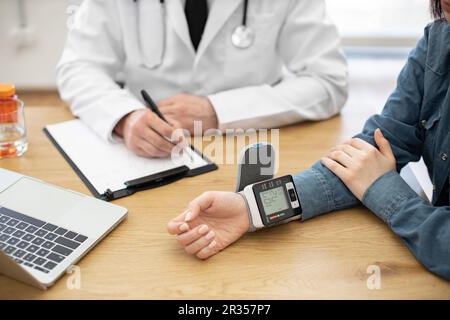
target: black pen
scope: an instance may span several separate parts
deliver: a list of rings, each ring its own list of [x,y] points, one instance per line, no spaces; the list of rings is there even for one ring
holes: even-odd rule
[[[145,90],[141,90],[141,94],[143,98],[146,103],[146,106],[154,112],[158,117],[164,121],[169,124],[169,123],[162,114],[158,108],[156,104],[150,96]],[[162,137],[164,138],[171,143],[175,145],[177,144],[172,141],[172,140],[166,137]],[[191,160],[192,161],[193,161],[193,157],[189,152],[189,156]]]
[[[145,90],[141,90],[141,94],[143,98],[146,103],[146,106],[152,110],[158,117],[167,123],[169,123],[168,122],[159,110],[156,104],[150,96]]]

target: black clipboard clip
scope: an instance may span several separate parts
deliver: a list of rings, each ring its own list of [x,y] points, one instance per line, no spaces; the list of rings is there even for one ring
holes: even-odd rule
[[[111,191],[111,189],[107,189],[101,196],[101,200],[107,201],[111,201],[115,199],[114,192]]]
[[[144,177],[133,180],[128,181],[124,183],[127,187],[127,189],[140,189],[151,188],[161,186],[166,184],[171,183],[184,177],[189,173],[190,168],[184,165],[179,167]]]
[[[155,174],[129,181],[125,182],[126,188],[121,190],[115,191],[114,192],[108,189],[104,193],[100,195],[100,199],[107,201],[111,201],[134,194],[135,192],[150,189],[156,188],[161,186],[166,185],[181,179],[189,174],[190,169],[186,166],[181,166],[176,168],[165,171]]]

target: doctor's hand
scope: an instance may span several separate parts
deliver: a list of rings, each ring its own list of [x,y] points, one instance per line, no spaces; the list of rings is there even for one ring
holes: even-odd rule
[[[353,139],[332,149],[326,157],[322,158],[321,162],[330,170],[339,177],[354,195],[361,201],[368,188],[380,177],[390,171],[396,170],[396,160],[391,148],[389,141],[384,137],[380,129],[377,129],[374,134],[375,141],[379,149],[360,139]]]
[[[143,157],[168,157],[175,146],[164,137],[171,138],[174,128],[162,120],[154,113],[147,109],[141,109],[130,113],[121,120],[115,128],[115,132],[123,138],[128,148],[136,154]]]
[[[158,107],[166,119],[175,127],[189,130],[193,135],[194,131],[194,121],[201,121],[203,131],[210,129],[216,129],[218,126],[218,122],[216,113],[211,103],[207,97],[198,96],[187,94],[180,94],[170,98],[162,100],[157,103]]]
[[[240,194],[229,192],[205,192],[190,203],[187,210],[183,213],[169,222],[167,228],[169,233],[176,236],[178,242],[185,250],[189,254],[194,255],[201,259],[206,259],[216,254],[239,239],[243,235],[248,231],[250,224],[245,201]]]

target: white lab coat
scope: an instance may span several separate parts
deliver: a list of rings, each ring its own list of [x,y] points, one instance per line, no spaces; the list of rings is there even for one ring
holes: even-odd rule
[[[335,27],[328,18],[323,0],[249,0],[248,26],[255,30],[256,38],[254,45],[247,49],[235,48],[231,42],[231,35],[235,27],[241,24],[243,13],[243,0],[216,0],[212,2],[203,37],[197,52],[192,47],[183,7],[182,0],[166,0],[162,7],[159,0],[85,0],[76,16],[74,28],[70,30],[63,55],[57,69],[58,84],[61,96],[70,104],[73,113],[105,139],[111,139],[114,127],[123,116],[144,106],[139,94],[141,89],[146,89],[155,101],[184,92],[208,96],[217,114],[220,128],[274,128],[306,120],[316,120],[325,119],[339,112],[347,99],[347,65],[340,47],[340,40]],[[122,74],[127,87],[121,90],[115,81],[118,74]]]

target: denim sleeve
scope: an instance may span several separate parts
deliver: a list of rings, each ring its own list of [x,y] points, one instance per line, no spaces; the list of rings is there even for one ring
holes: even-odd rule
[[[410,54],[407,63],[399,75],[397,87],[388,100],[381,114],[373,116],[366,123],[362,132],[356,136],[374,145],[373,135],[376,129],[380,128],[385,136],[390,142],[397,161],[397,169],[399,170],[408,162],[420,160],[423,142],[418,127],[420,111],[424,89],[424,72],[427,49],[429,26],[425,30],[425,35]],[[304,212],[304,219],[308,219],[323,213],[346,208],[357,205],[359,202],[341,180],[319,162],[310,169],[298,174],[295,178],[297,189],[301,198]]]
[[[371,210],[386,223],[405,243],[418,260],[422,263],[431,271],[445,278],[450,280],[450,207],[434,207],[424,202],[406,183],[396,172],[390,172],[377,180],[367,191],[362,203]],[[405,66],[399,76],[397,87],[388,100],[381,114],[371,117],[366,123],[362,132],[356,136],[374,145],[373,133],[379,127],[390,142],[397,161],[397,170],[400,171],[403,166],[410,162],[419,160],[422,153],[423,141],[418,124],[424,89],[424,72],[427,48],[428,26],[425,35],[411,53]],[[294,178],[303,210],[303,219],[309,219],[324,213],[356,206],[359,202],[341,180],[318,161],[313,167],[301,173],[297,174]]]
[[[430,204],[426,202],[416,194],[396,172],[392,171],[379,178],[366,192],[363,198],[363,204],[372,211],[390,227],[404,242],[409,249],[420,262],[429,270],[449,280],[450,280],[450,207],[434,207]]]
[[[400,176],[397,172],[391,171],[374,182],[364,195],[363,204],[387,224],[395,234],[399,236],[417,259],[429,270],[450,281],[450,207],[434,207],[418,196]],[[313,167],[294,176],[294,180],[303,210],[303,221],[328,212],[352,207],[360,203],[346,187],[338,177],[318,162]]]
[[[419,126],[424,93],[424,83],[426,58],[428,49],[428,39],[429,25],[425,30],[425,35],[411,52],[406,63],[399,76],[397,82],[397,87],[388,99],[381,114],[373,116],[366,122],[362,132],[356,136],[374,145],[374,131],[379,127],[383,134],[390,143],[397,162],[397,171],[400,171],[407,163],[418,161],[422,155],[424,137]]]
[[[294,180],[303,210],[303,220],[312,218],[321,214],[352,207],[360,203],[358,200],[338,177],[325,167],[318,161],[313,167],[294,176]]]

